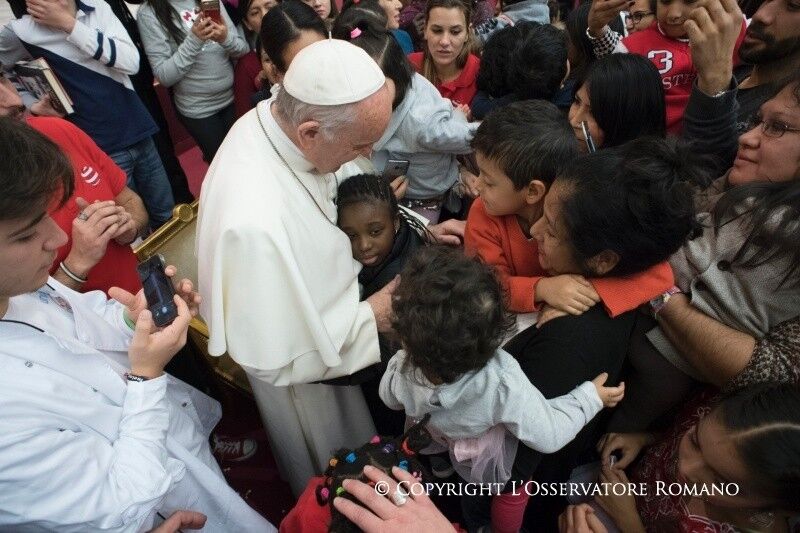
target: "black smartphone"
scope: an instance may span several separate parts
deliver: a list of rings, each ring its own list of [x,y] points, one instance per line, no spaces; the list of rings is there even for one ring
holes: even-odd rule
[[[383,171],[383,178],[390,181],[400,176],[406,175],[410,164],[409,160],[401,160],[389,159],[386,164]]]
[[[163,256],[157,254],[137,266],[138,273],[142,283],[148,307],[152,314],[154,323],[158,327],[164,327],[172,323],[177,316],[177,307],[174,300],[175,291],[170,278],[165,274],[165,262]]]

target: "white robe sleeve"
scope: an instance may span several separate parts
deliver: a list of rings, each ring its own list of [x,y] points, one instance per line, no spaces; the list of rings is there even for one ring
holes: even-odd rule
[[[275,228],[270,233],[259,227],[239,226],[221,232],[216,243],[201,243],[200,248],[200,277],[206,299],[203,313],[210,326],[209,354],[220,355],[226,351],[250,373],[277,386],[306,383],[348,375],[380,361],[375,317],[368,303],[358,301],[358,294],[345,290],[335,300],[335,309],[319,309],[314,295],[303,278],[296,254],[305,253],[295,249],[287,235]],[[335,277],[339,273],[325,270],[330,265],[319,264],[319,276]],[[331,335],[331,331],[343,331],[346,335]]]
[[[71,426],[69,421],[48,416],[45,409],[37,409],[43,397],[24,399],[34,406],[29,410],[10,409],[0,422],[0,470],[6,483],[0,480],[0,492],[11,490],[13,486],[23,487],[26,494],[36,494],[25,514],[25,519],[48,529],[57,525],[58,531],[136,531],[149,526],[153,513],[175,481],[183,475],[183,464],[167,457],[166,444],[169,416],[166,398],[167,376],[140,383],[129,383],[124,402],[117,441],[111,442],[91,431],[81,431]]]

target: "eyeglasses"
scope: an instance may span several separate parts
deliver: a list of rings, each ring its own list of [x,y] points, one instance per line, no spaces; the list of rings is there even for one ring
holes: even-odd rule
[[[645,17],[654,15],[654,12],[638,12],[634,13],[628,13],[626,18],[626,22],[629,21],[633,24],[639,24]]]
[[[766,136],[774,138],[781,138],[785,133],[790,132],[796,133],[800,132],[800,128],[793,128],[782,122],[774,121],[764,121],[761,116],[755,115],[748,121],[747,130],[749,131],[760,125],[761,129]]]

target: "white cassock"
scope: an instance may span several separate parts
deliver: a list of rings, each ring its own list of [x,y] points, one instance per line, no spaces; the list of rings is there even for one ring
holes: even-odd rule
[[[338,181],[359,171],[353,164],[346,164],[334,175],[312,173],[313,167],[278,126],[270,110],[271,99],[242,117],[232,128],[218,152],[203,182],[197,233],[199,291],[204,297],[201,313],[210,326],[209,354],[220,355],[227,351],[247,372],[279,466],[297,496],[310,478],[325,469],[331,453],[341,447],[355,447],[369,440],[376,432],[360,387],[339,387],[309,383],[350,374],[380,360],[376,322],[369,303],[359,302],[358,273],[361,265],[353,259],[349,239],[337,228],[335,198]],[[259,123],[259,115],[274,144],[296,174],[296,178],[275,153]]]

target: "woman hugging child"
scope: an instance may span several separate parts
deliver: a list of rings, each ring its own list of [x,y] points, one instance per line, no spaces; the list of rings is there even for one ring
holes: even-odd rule
[[[530,382],[515,359],[499,346],[514,323],[504,309],[502,289],[491,268],[452,249],[441,247],[427,247],[417,251],[406,266],[394,295],[393,327],[404,347],[390,360],[380,385],[380,398],[392,409],[404,409],[408,417],[418,419],[430,413],[429,429],[437,441],[447,446],[457,470],[467,481],[505,484],[509,477],[518,442],[538,451],[551,453],[563,448],[604,406],[613,407],[623,398],[624,386],[604,387],[607,373],[583,383],[568,394],[548,401]],[[517,530],[521,524],[527,498],[524,491],[494,496],[492,506],[493,531]]]
[[[339,185],[337,197],[338,225],[350,239],[354,259],[363,265],[358,279],[361,286],[361,300],[365,299],[393,280],[403,267],[407,258],[424,243],[423,235],[427,235],[427,230],[420,221],[399,208],[397,201],[388,181],[379,176],[370,174],[360,174],[347,179]]]

